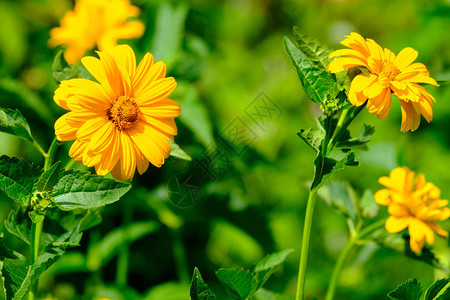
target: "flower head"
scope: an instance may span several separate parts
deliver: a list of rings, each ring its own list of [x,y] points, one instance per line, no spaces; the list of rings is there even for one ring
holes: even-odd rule
[[[98,52],[100,59],[88,56],[81,60],[86,68],[100,83],[85,79],[73,79],[62,81],[54,96],[55,102],[63,108],[70,111],[58,119],[55,124],[55,132],[59,141],[75,140],[68,153],[74,160],[90,167],[94,165],[98,175],[104,175],[109,172],[117,179],[125,180],[133,177],[136,167],[140,175],[146,171],[150,162],[159,168],[172,151],[169,143],[178,132],[174,120],[181,112],[179,104],[167,98],[176,86],[175,78],[171,77],[166,78],[166,66],[162,61],[155,63],[152,55],[147,53],[137,67],[134,51],[128,45],[120,45],[107,52]]]
[[[360,35],[353,32],[340,43],[350,48],[337,50],[330,54],[330,58],[341,56],[329,64],[328,70],[334,74],[353,67],[359,67],[367,69],[367,74],[363,73],[358,75],[353,79],[349,93],[349,100],[353,105],[362,106],[368,98],[367,107],[370,113],[377,115],[378,119],[384,119],[388,116],[391,105],[391,92],[400,100],[402,115],[401,131],[416,130],[420,123],[420,116],[423,115],[427,122],[431,122],[433,115],[432,107],[436,100],[418,83],[424,83],[438,86],[437,82],[429,76],[427,68],[422,63],[413,63],[418,55],[417,51],[409,47],[402,50],[397,56],[388,49],[382,49],[373,39],[365,39]]]
[[[426,242],[431,245],[434,243],[434,236],[433,231],[442,236],[447,237],[448,233],[440,228],[436,222],[445,220],[450,217],[450,210],[447,206],[449,201],[440,199],[440,189],[431,183],[426,182],[423,174],[418,174],[414,180],[415,174],[406,167],[399,167],[391,171],[390,177],[381,177],[378,182],[388,188],[377,191],[375,195],[375,199],[378,204],[388,206],[388,211],[391,215],[387,220],[385,224],[386,230],[391,233],[399,232],[406,228],[409,228],[410,242],[410,249],[415,252],[420,252]]]
[[[66,13],[61,22],[61,27],[53,28],[50,32],[50,36],[49,45],[53,47],[63,44],[69,46],[65,54],[65,59],[72,64],[77,63],[87,50],[93,49],[96,45],[101,52],[117,45],[117,40],[123,38],[133,38],[140,37],[144,31],[144,25],[140,22],[135,20],[127,21],[128,18],[135,17],[139,15],[139,8],[131,5],[129,0],[78,0],[75,5],[74,10]]]

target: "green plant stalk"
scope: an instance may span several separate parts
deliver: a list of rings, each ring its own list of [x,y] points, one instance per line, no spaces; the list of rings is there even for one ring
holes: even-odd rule
[[[39,255],[40,241],[42,231],[43,227],[43,221],[36,223],[32,223],[31,233],[30,246],[30,268],[36,262]],[[30,300],[34,300],[37,294],[38,280],[36,280],[36,281],[31,288],[28,294],[28,299]]]
[[[329,283],[326,295],[325,300],[331,300],[333,299],[340,273],[345,262],[349,254],[357,242],[362,238],[368,234],[379,228],[383,227],[386,221],[386,217],[373,223],[362,230],[361,231],[357,230],[353,236],[349,240],[343,250],[340,254],[335,266],[333,270],[332,276]]]
[[[317,191],[312,191],[310,190],[308,199],[307,204],[306,213],[304,223],[302,240],[299,269],[297,287],[296,300],[304,299],[304,294],[306,274],[306,270],[308,257],[310,238],[312,223],[314,209],[316,198]]]
[[[117,262],[116,277],[116,284],[123,287],[127,285],[128,281],[129,260],[130,254],[129,243],[126,238],[125,241],[120,247],[118,254]],[[133,209],[132,205],[128,203],[122,202],[124,207],[122,210],[123,214],[122,215],[122,225],[124,226],[130,223],[132,219]]]
[[[46,157],[45,158],[44,167],[44,171],[45,171],[49,170],[53,163],[56,153],[56,151],[58,147],[60,142],[58,141],[56,137],[55,137],[52,142],[49,149]]]
[[[42,147],[38,144],[36,140],[33,139],[33,144],[36,149],[45,157],[43,158],[47,158],[48,157],[48,153],[45,152]]]

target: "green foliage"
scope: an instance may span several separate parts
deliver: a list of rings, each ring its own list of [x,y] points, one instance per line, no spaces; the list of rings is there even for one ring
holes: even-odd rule
[[[192,300],[212,300],[216,299],[216,297],[212,290],[211,290],[203,279],[197,267],[195,267],[194,270],[191,282],[190,289],[190,296]]]
[[[159,224],[155,221],[142,221],[131,223],[115,229],[111,231],[100,241],[92,247],[88,253],[87,263],[90,270],[97,270],[117,254],[121,245],[129,244],[155,231],[159,228]]]
[[[336,84],[331,82],[329,87],[329,76],[327,71],[319,67],[315,64],[285,36],[284,40],[286,51],[292,62],[302,83],[304,89],[308,97],[315,103],[321,103],[330,97],[330,91],[334,92]],[[329,88],[335,84],[332,89]]]
[[[64,80],[67,80],[75,78],[93,79],[92,75],[87,71],[85,67],[81,64],[76,65],[76,66],[68,64],[64,57],[62,49],[56,55],[53,62],[52,69],[54,78],[58,83]]]
[[[361,147],[365,147],[369,141],[370,141],[372,136],[376,129],[372,126],[364,124],[358,136],[351,138],[350,133],[347,129],[345,132],[337,142],[336,147],[338,148],[347,149]]]
[[[51,191],[54,185],[56,185],[60,177],[60,173],[61,169],[60,165],[61,163],[62,162],[58,161],[48,170],[46,171],[40,176],[36,186],[38,191]]]
[[[191,161],[192,159],[179,145],[170,141],[169,142],[171,146],[171,151],[170,156],[172,156],[178,158],[182,160]]]
[[[257,289],[261,288],[275,271],[279,265],[283,263],[288,255],[294,251],[291,248],[286,250],[275,253],[269,255],[264,258],[255,265],[252,270],[256,277],[258,282]]]
[[[356,216],[356,211],[357,197],[353,189],[349,184],[345,182],[334,181],[332,182],[327,182],[322,188],[318,190],[318,196],[325,200],[328,205],[352,220],[355,220]]]
[[[12,158],[4,155],[0,157],[0,189],[10,198],[22,206],[28,205],[34,190],[34,186],[37,182],[41,173],[40,168],[33,164],[28,163],[22,159]]]
[[[395,300],[419,300],[421,295],[422,295],[423,290],[422,283],[418,282],[416,278],[412,278],[414,279],[410,279],[406,282],[400,285],[393,291],[388,294],[388,298]]]
[[[148,292],[144,300],[172,300],[187,299],[187,290],[190,288],[185,284],[174,282],[166,282],[151,288]]]
[[[379,206],[376,202],[373,193],[369,190],[365,190],[362,197],[361,198],[359,203],[359,207],[361,211],[361,215],[365,218],[369,218],[367,219],[373,218],[377,215],[379,210]]]
[[[252,299],[257,300],[292,300],[295,298],[285,296],[266,290],[262,288],[260,288],[254,295]]]
[[[297,135],[314,150],[317,152],[320,152],[320,147],[324,138],[325,138],[325,133],[323,129],[321,128],[317,129],[309,128],[305,130],[301,128],[300,132],[297,132]]]
[[[4,132],[21,137],[31,142],[35,141],[34,140],[31,134],[30,128],[28,123],[19,110],[8,109],[0,108],[0,131]]]
[[[53,200],[56,206],[63,210],[86,209],[98,208],[99,207],[116,202],[122,196],[131,188],[131,184],[122,182],[96,175],[93,175],[88,172],[76,171],[70,170],[64,172],[57,184],[53,187],[52,192]]]
[[[324,157],[320,152],[314,161],[315,169],[314,175],[314,179],[310,188],[311,191],[315,191],[319,189],[330,179],[332,175],[342,170],[347,166],[356,166],[359,164],[355,156],[355,152],[348,152],[344,157],[338,160],[328,157]]]
[[[450,295],[450,278],[446,278],[435,281],[429,288],[428,288],[425,294],[425,300],[443,300],[447,299]]]
[[[221,283],[227,290],[230,295],[235,299],[241,299],[243,300],[249,297],[257,290],[258,282],[254,275],[249,271],[245,270],[227,269],[219,269],[216,273],[217,277]]]

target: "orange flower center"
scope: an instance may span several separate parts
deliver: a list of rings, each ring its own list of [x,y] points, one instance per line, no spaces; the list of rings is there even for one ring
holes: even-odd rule
[[[400,73],[400,71],[392,62],[384,61],[382,65],[382,70],[378,77],[378,81],[381,85],[385,87],[389,87],[390,81],[394,80],[396,76]]]
[[[120,96],[115,103],[114,102],[107,111],[107,116],[115,125],[120,131],[130,129],[134,127],[136,122],[139,120],[139,116],[140,112],[138,107],[134,99],[124,96]]]

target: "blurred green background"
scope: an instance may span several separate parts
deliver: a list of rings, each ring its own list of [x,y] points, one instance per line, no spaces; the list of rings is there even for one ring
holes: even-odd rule
[[[179,85],[171,97],[182,105],[182,115],[177,120],[179,131],[176,142],[194,158],[192,162],[169,160],[161,169],[151,168],[142,176],[135,176],[132,191],[117,203],[102,209],[103,223],[85,234],[80,247],[72,249],[40,281],[41,293],[61,299],[101,296],[123,299],[146,297],[150,299],[188,299],[188,285],[194,266],[199,268],[205,280],[221,299],[227,299],[213,272],[221,267],[249,267],[268,253],[291,248],[295,250],[267,284],[266,288],[292,297],[295,293],[301,234],[307,195],[307,182],[312,179],[314,152],[295,135],[299,129],[315,126],[314,118],[320,115],[319,106],[307,100],[295,71],[284,50],[283,36],[292,37],[292,26],[297,25],[307,34],[335,49],[340,48],[339,42],[350,32],[355,31],[398,53],[403,48],[409,46],[419,51],[418,61],[427,66],[433,79],[444,80],[450,79],[450,46],[448,38],[450,23],[450,1],[386,1],[304,0],[150,1],[131,1],[142,9],[140,18],[146,25],[144,36],[140,40],[126,41],[135,49],[139,60],[148,50],[168,64],[168,74],[176,78]],[[33,135],[46,149],[54,138],[53,123],[64,111],[54,104],[52,97],[57,85],[52,76],[52,60],[58,49],[47,48],[50,28],[57,26],[64,13],[73,8],[73,2],[65,0],[1,0],[0,8],[0,106],[20,109],[31,125]],[[437,100],[432,123],[424,121],[416,132],[400,133],[401,114],[399,102],[394,98],[391,113],[386,120],[380,121],[366,111],[360,114],[350,129],[356,133],[364,122],[377,128],[368,152],[359,152],[361,167],[347,169],[334,179],[348,180],[360,194],[366,187],[375,192],[381,187],[376,180],[398,165],[405,165],[426,175],[427,179],[441,188],[444,199],[449,197],[450,129],[450,90],[447,83],[438,88],[426,87]],[[345,265],[335,299],[381,299],[399,284],[414,275],[427,287],[437,275],[429,265],[402,257],[391,251],[369,244],[355,250]],[[311,251],[307,274],[307,298],[324,296],[335,260],[344,246],[348,234],[345,219],[322,201],[318,201],[313,222]],[[132,245],[128,288],[120,290],[114,285],[116,262],[114,251],[117,245],[104,240],[105,236],[123,223],[124,209],[134,221],[154,220],[155,228],[137,236]],[[0,133],[0,153],[42,163],[40,155],[28,142]],[[3,195],[0,199],[0,228],[3,232],[3,221],[15,205]],[[437,239],[435,251],[447,265],[450,260],[447,240]],[[260,107],[260,113],[272,113],[262,118],[250,114],[262,100],[275,110],[267,111]],[[247,140],[234,140],[230,135],[237,124],[249,135]],[[7,241],[13,248],[26,252],[26,246],[8,234]],[[58,151],[58,158],[67,163],[69,142]],[[213,177],[202,166],[205,159],[213,159]],[[180,189],[175,177],[193,180]],[[386,207],[380,207],[380,215],[386,215]],[[442,226],[449,231],[450,225],[447,221]]]

